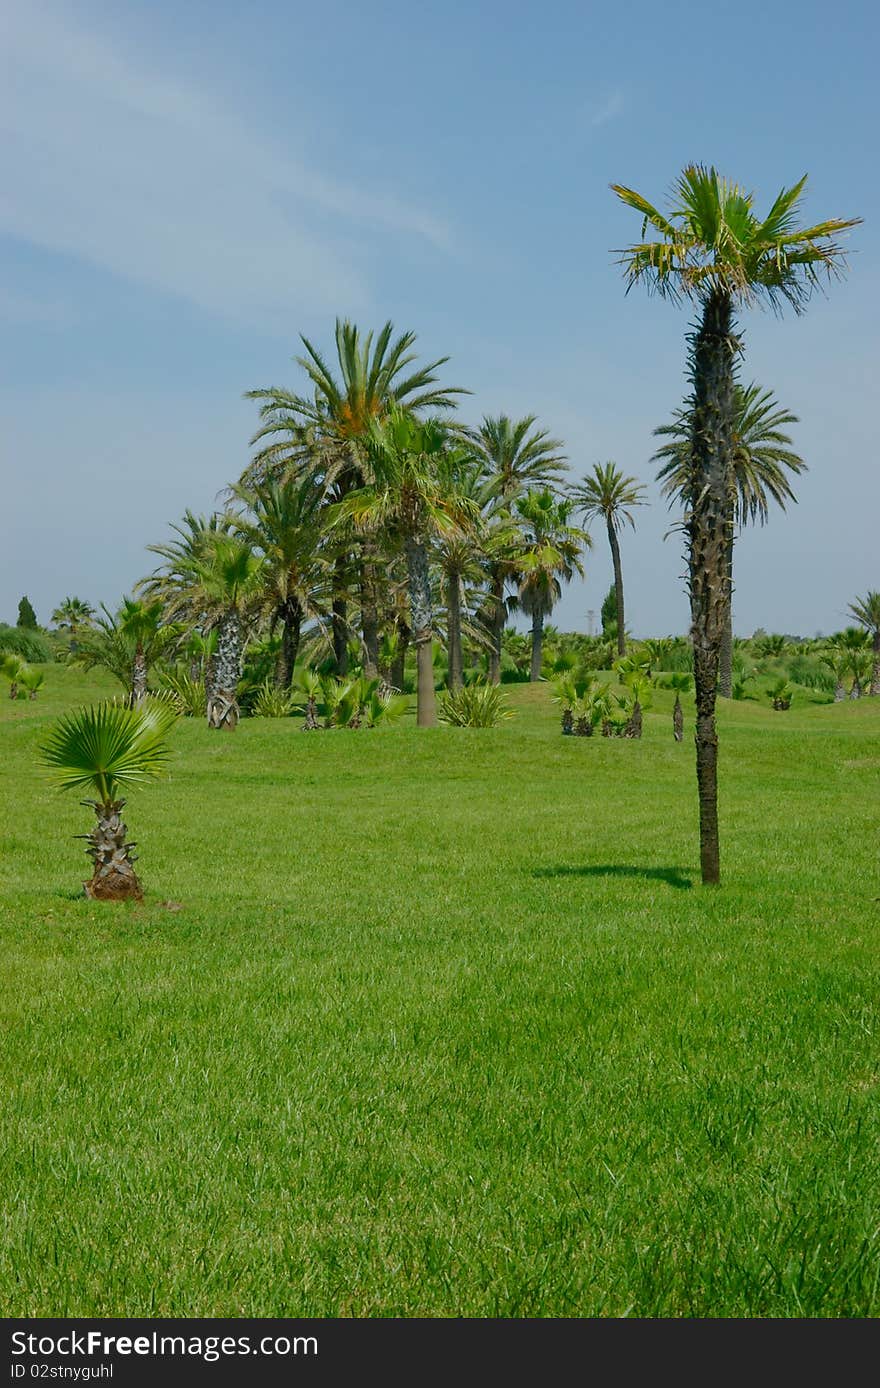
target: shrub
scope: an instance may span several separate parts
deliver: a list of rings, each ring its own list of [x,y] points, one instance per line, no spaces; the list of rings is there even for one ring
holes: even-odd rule
[[[53,645],[45,634],[36,630],[12,627],[6,624],[0,623],[0,653],[8,653],[17,655],[27,662],[37,664],[52,663],[54,659]]]
[[[275,718],[281,718],[289,716],[292,712],[293,702],[290,692],[273,686],[267,678],[261,686],[253,705],[253,714],[258,717]]]
[[[471,684],[454,691],[441,693],[438,698],[439,721],[456,726],[478,728],[490,728],[513,716],[513,711],[509,708],[507,698],[498,686],[486,684]]]
[[[179,667],[175,669],[163,671],[160,676],[160,689],[168,693],[172,705],[181,716],[201,717],[205,715],[207,702],[205,682],[200,679],[193,679],[187,671]]]

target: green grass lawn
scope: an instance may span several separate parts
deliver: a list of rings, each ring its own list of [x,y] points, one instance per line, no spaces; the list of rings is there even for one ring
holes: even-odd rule
[[[866,1316],[880,1313],[880,880],[877,872],[880,699],[775,712],[751,702],[721,705],[722,888],[700,888],[691,707],[683,746],[672,743],[669,694],[658,692],[641,741],[562,738],[546,687],[511,689],[518,717],[495,731],[387,729],[302,735],[298,720],[245,720],[233,737],[181,721],[170,779],[131,796],[125,817],[140,849],[145,905],[96,905],[78,895],[89,863],[73,836],[90,828],[90,810],[46,787],[35,749],[48,717],[111,686],[54,666],[38,702],[0,702],[3,799],[0,1309],[7,1315],[398,1316]]]

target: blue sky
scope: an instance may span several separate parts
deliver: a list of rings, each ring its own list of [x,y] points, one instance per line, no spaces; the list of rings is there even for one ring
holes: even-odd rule
[[[246,388],[295,382],[299,332],[329,347],[335,315],[416,330],[424,356],[450,355],[447,379],[474,391],[461,413],[532,413],[565,442],[574,476],[608,458],[647,484],[651,502],[622,542],[629,626],[642,636],[687,630],[681,547],[653,482],[652,431],[682,399],[688,313],[636,292],[625,297],[612,249],[638,237],[638,221],[607,190],[617,180],[660,200],[684,163],[703,160],[754,189],[761,205],[808,171],[805,217],[863,216],[850,241],[850,275],[798,319],[752,311],[745,320],[745,378],[761,381],[801,418],[794,439],[811,470],[797,484],[800,504],[738,542],[734,625],[745,635],[757,626],[808,634],[840,628],[850,599],[880,585],[876,524],[880,487],[873,394],[878,372],[878,180],[868,176],[879,131],[875,66],[880,29],[874,4],[728,5],[450,2],[432,7],[398,3],[109,3],[8,0],[0,17],[0,421],[5,522],[0,550],[0,619],[14,620],[19,595],[27,591],[42,622],[67,593],[112,606],[153,563],[143,546],[161,539],[186,506],[204,512],[247,463],[255,416]],[[583,630],[611,582],[608,550],[598,529],[585,583],[570,588],[554,620]]]

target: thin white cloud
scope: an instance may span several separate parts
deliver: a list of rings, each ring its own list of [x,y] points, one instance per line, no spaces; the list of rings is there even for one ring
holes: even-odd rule
[[[434,216],[391,195],[374,193],[318,171],[285,150],[275,149],[209,92],[174,81],[136,61],[101,34],[88,31],[68,13],[29,1],[4,7],[0,28],[5,75],[0,78],[0,230],[41,247],[78,257],[115,274],[175,294],[211,310],[253,320],[288,320],[292,310],[344,305],[353,312],[367,298],[362,245],[371,233],[417,239],[440,251],[449,245],[448,231]]]
[[[623,91],[618,88],[612,91],[599,107],[594,110],[589,117],[589,126],[594,129],[604,126],[623,112],[625,104]]]

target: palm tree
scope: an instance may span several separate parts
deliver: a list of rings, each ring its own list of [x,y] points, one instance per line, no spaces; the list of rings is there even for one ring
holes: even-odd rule
[[[364,482],[363,467],[365,440],[371,424],[384,418],[394,407],[404,407],[414,414],[456,407],[456,397],[469,393],[462,388],[439,386],[437,372],[450,359],[443,357],[422,366],[414,366],[416,334],[408,331],[393,339],[393,323],[387,322],[375,338],[372,331],[363,336],[356,324],[337,318],[335,332],[337,367],[331,367],[313,344],[302,336],[305,354],[294,359],[307,376],[313,394],[305,396],[276,386],[247,392],[245,397],[259,401],[261,425],[251,442],[260,446],[243,480],[247,484],[266,476],[316,474],[323,480],[329,505],[337,503]],[[348,622],[347,617],[350,558],[343,553],[336,558],[333,607],[333,640],[338,675],[347,671]],[[360,575],[362,586],[361,603],[368,662],[375,665],[378,641],[370,560],[362,558]]]
[[[683,742],[683,713],[681,703],[681,694],[690,691],[692,678],[689,672],[672,672],[664,682],[665,686],[675,691],[675,700],[673,708],[673,734],[675,742]]]
[[[872,640],[873,659],[869,692],[871,696],[880,696],[880,591],[868,591],[865,597],[857,599],[849,606],[848,611],[869,634]]]
[[[491,485],[493,498],[486,539],[486,552],[489,592],[484,615],[490,638],[489,679],[495,684],[500,680],[501,646],[507,611],[504,592],[508,582],[516,576],[519,536],[509,514],[516,498],[530,488],[552,485],[567,468],[561,442],[536,426],[536,416],[530,415],[514,420],[503,414],[497,417],[485,416],[479,428],[463,430],[481,463],[484,478]]]
[[[780,192],[764,219],[755,215],[753,195],[718,175],[715,169],[691,164],[675,182],[668,217],[635,190],[612,184],[615,194],[642,217],[642,240],[620,253],[628,289],[644,281],[663,298],[696,302],[701,320],[690,341],[693,399],[691,476],[685,500],[696,703],[696,738],[702,882],[716,885],[720,879],[717,803],[717,740],[715,712],[720,650],[729,598],[727,560],[734,507],[735,358],[740,349],[734,317],[738,309],[763,300],[778,308],[787,303],[800,313],[819,281],[820,270],[831,276],[843,270],[843,249],[836,236],[858,221],[833,219],[805,228],[797,227],[796,216],[807,178]],[[649,225],[656,239],[644,240]]]
[[[530,681],[537,682],[541,676],[544,622],[561,596],[561,582],[569,582],[575,574],[582,577],[584,572],[580,557],[582,551],[590,545],[590,537],[585,531],[570,524],[574,503],[568,498],[558,499],[548,487],[529,491],[515,501],[515,508],[523,533],[518,590],[518,601],[524,612],[532,618]]]
[[[313,619],[323,621],[328,593],[328,571],[320,511],[321,493],[312,480],[289,477],[282,481],[267,479],[248,489],[240,484],[232,488],[233,495],[247,507],[251,515],[240,522],[239,529],[243,538],[263,552],[262,574],[272,630],[280,623],[281,639],[275,674],[276,688],[290,690],[303,623]]]
[[[134,707],[115,702],[79,709],[61,718],[50,731],[40,748],[42,761],[62,789],[91,790],[96,798],[81,802],[93,807],[98,822],[86,839],[93,866],[92,878],[83,884],[86,896],[98,900],[142,899],[143,891],[133,865],[136,860],[121,813],[126,801],[119,798],[119,792],[161,773],[171,752],[166,737],[177,715],[169,704],[156,700]]]
[[[91,627],[96,613],[89,603],[82,600],[77,597],[68,597],[52,612],[51,619],[60,630],[66,631],[69,635],[71,652],[75,652],[77,648],[77,636],[82,629]]]
[[[723,697],[732,697],[732,656],[733,650],[732,611],[734,531],[749,522],[767,523],[771,499],[784,511],[787,502],[796,500],[785,471],[798,474],[806,470],[806,462],[790,448],[792,440],[783,430],[784,426],[798,422],[797,417],[780,405],[771,392],[753,383],[744,388],[737,382],[734,387],[733,467],[735,487],[734,512],[727,534],[727,607],[720,654],[719,694]],[[693,403],[691,398],[675,414],[671,423],[655,429],[654,434],[668,439],[653,455],[653,460],[663,463],[657,475],[663,495],[671,500],[686,500],[692,467]]]
[[[574,487],[570,493],[577,509],[582,512],[586,520],[602,517],[605,521],[612,556],[616,610],[618,656],[624,656],[626,652],[624,613],[624,595],[618,533],[627,521],[634,529],[636,524],[631,508],[645,504],[643,498],[644,488],[632,477],[625,476],[613,462],[595,465],[592,473],[585,477],[582,483]]]
[[[150,668],[157,662],[180,633],[176,626],[166,621],[163,603],[160,599],[142,600],[125,597],[114,615],[102,603],[102,613],[91,628],[81,628],[76,651],[71,652],[70,660],[73,665],[86,669],[101,667],[108,669],[125,688],[128,701],[133,705],[141,703],[146,696]]]
[[[209,729],[235,731],[239,718],[237,688],[241,673],[246,621],[258,604],[264,579],[263,562],[246,539],[233,535],[217,534],[206,548],[202,557],[193,560],[190,572],[191,598],[197,606],[207,612],[209,624],[217,630],[217,644],[212,685],[207,695],[207,718]]]
[[[463,449],[455,447],[448,428],[438,419],[418,420],[406,410],[393,409],[383,421],[372,423],[367,439],[370,480],[334,507],[333,524],[348,519],[360,530],[370,533],[385,530],[402,541],[407,567],[411,627],[417,654],[417,726],[432,726],[437,723],[432,654],[433,617],[428,546],[433,534],[447,534],[475,519],[474,503],[450,487],[450,479],[468,466],[469,456]]]

